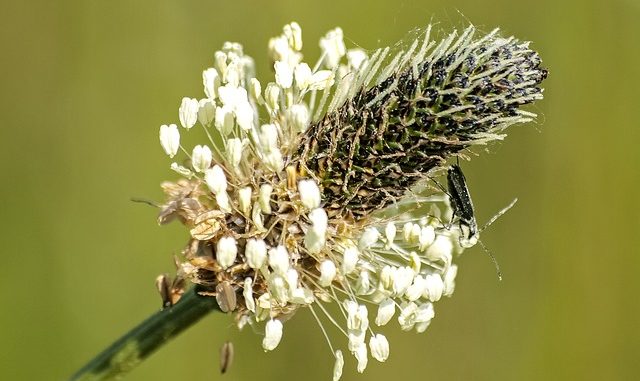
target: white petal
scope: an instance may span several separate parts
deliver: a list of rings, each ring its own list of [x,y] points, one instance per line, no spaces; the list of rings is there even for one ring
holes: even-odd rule
[[[254,110],[249,102],[242,102],[237,105],[235,109],[236,120],[241,129],[247,131],[253,129],[254,115]]]
[[[266,323],[265,330],[265,336],[262,344],[265,351],[269,351],[275,349],[278,345],[281,340],[283,331],[283,326],[281,322],[276,319],[272,319]]]
[[[269,249],[268,253],[268,257],[269,265],[273,270],[275,272],[282,275],[286,274],[286,273],[290,266],[289,259],[289,254],[284,246],[281,245],[277,247]]]
[[[420,233],[419,240],[419,247],[421,251],[423,251],[434,242],[436,236],[435,235],[435,231],[433,227],[434,226],[429,225],[427,226],[422,228]]]
[[[215,68],[207,68],[203,73],[203,81],[204,91],[207,97],[211,99],[215,99],[217,94],[217,89],[220,84],[220,80],[218,72]]]
[[[376,334],[370,338],[369,346],[371,351],[372,357],[373,357],[380,362],[386,361],[389,355],[389,345],[388,341],[384,335],[380,334]]]
[[[346,53],[347,55],[347,60],[350,67],[357,70],[361,67],[362,63],[366,61],[367,57],[366,53],[361,49],[351,49]]]
[[[318,186],[314,180],[310,179],[306,179],[298,182],[298,190],[302,204],[309,209],[313,209],[319,207],[321,201],[320,190]]]
[[[335,278],[337,271],[336,267],[333,261],[327,259],[321,262],[320,267],[320,277],[318,281],[320,285],[324,287],[328,287],[332,283]]]
[[[399,317],[398,316],[398,321],[400,325],[402,330],[406,331],[410,330],[414,327],[415,323],[417,309],[417,305],[413,302],[409,302],[402,305]]]
[[[256,304],[255,306],[255,301],[253,297],[252,280],[250,277],[246,277],[244,282],[243,295],[245,300],[245,304],[248,310],[252,312],[255,312]]]
[[[215,120],[215,116],[216,108],[214,101],[210,99],[202,99],[199,101],[198,120],[203,126],[208,126]]]
[[[333,373],[333,381],[338,381],[341,377],[343,369],[344,363],[344,358],[342,352],[338,349],[335,353],[335,357],[336,359],[334,364]]]
[[[212,158],[212,153],[208,146],[198,145],[194,147],[192,154],[192,165],[196,172],[203,172],[209,168],[211,164]]]
[[[439,301],[443,294],[445,286],[444,282],[441,276],[436,273],[431,274],[427,274],[425,278],[426,283],[426,287],[423,296],[427,299],[433,302]]]
[[[215,165],[214,167],[210,168],[205,171],[205,181],[208,187],[214,194],[218,194],[226,191],[227,187],[227,181],[226,176],[223,170],[219,165]]]
[[[358,245],[361,250],[367,249],[377,242],[380,235],[379,231],[373,227],[368,227],[364,232],[361,237],[359,241]]]
[[[264,264],[266,260],[267,256],[267,250],[265,242],[261,239],[256,239],[252,238],[247,240],[245,250],[245,254],[247,262],[250,268],[256,269],[260,269]]]
[[[175,156],[180,146],[180,134],[176,125],[172,124],[170,125],[163,125],[160,127],[160,131],[159,135],[161,144],[166,154],[172,158]]]
[[[332,86],[334,83],[334,73],[330,70],[322,70],[313,74],[309,81],[309,85],[308,83],[309,90],[323,90],[328,87]]]
[[[309,124],[310,120],[309,110],[305,104],[295,104],[288,109],[288,114],[289,118],[293,131],[296,133],[304,132],[307,128]]]
[[[386,225],[385,230],[385,237],[387,241],[387,246],[389,246],[394,242],[396,234],[396,227],[394,223],[390,222]]]
[[[312,75],[312,71],[307,63],[301,63],[296,66],[294,73],[296,84],[299,90],[303,90],[307,88],[309,84],[309,80],[311,79]]]
[[[215,113],[215,126],[221,133],[221,134],[225,136],[231,133],[234,125],[234,121],[233,112],[231,108],[227,106],[217,107]]]
[[[457,273],[458,268],[456,264],[452,264],[446,271],[444,275],[444,290],[443,294],[446,296],[451,296],[454,291],[455,287],[455,280]]]
[[[252,203],[251,204],[252,188],[248,186],[238,189],[238,205],[241,212],[246,216],[250,214]]]
[[[330,69],[337,67],[341,58],[347,52],[343,40],[343,31],[339,28],[335,29],[330,31],[320,40],[320,46],[323,52],[324,57],[323,64]]]
[[[238,138],[231,138],[226,141],[226,155],[228,160],[232,167],[238,168],[242,158],[243,150],[244,146],[242,141]]]
[[[293,78],[293,71],[287,62],[281,61],[277,61],[274,65],[276,82],[281,88],[286,89],[290,88],[292,86]]]
[[[354,246],[350,245],[344,250],[343,257],[343,261],[341,267],[342,275],[346,275],[354,271],[356,267],[359,257],[359,253],[358,249]]]
[[[283,29],[284,35],[287,39],[289,46],[296,51],[300,51],[302,48],[302,34],[301,29],[298,23],[294,22],[286,25]]]
[[[432,261],[443,261],[447,267],[451,263],[454,246],[451,240],[453,238],[443,235],[438,235],[435,239],[433,243],[429,246],[425,252],[425,256]]]
[[[392,318],[395,313],[395,303],[392,298],[388,298],[379,303],[377,315],[375,321],[376,325],[381,326],[386,325]]]
[[[273,187],[269,184],[263,184],[260,186],[259,199],[259,203],[262,213],[267,214],[271,214],[271,196],[273,191]]]
[[[225,269],[232,265],[235,261],[237,254],[237,247],[236,240],[232,237],[223,237],[218,240],[216,247],[216,259],[222,268]]]
[[[357,369],[358,373],[363,373],[366,368],[368,361],[367,350],[367,346],[363,342],[356,350],[354,354],[358,362]]]
[[[197,99],[193,98],[183,97],[181,105],[179,109],[179,118],[182,126],[188,129],[194,126],[197,121],[198,117],[199,103]]]

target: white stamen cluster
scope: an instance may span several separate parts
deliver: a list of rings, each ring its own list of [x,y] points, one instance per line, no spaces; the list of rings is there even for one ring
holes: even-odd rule
[[[370,355],[382,363],[389,357],[389,342],[375,329],[396,319],[401,329],[424,332],[434,316],[433,303],[453,292],[457,266],[451,263],[454,253],[460,252],[458,228],[445,226],[448,221],[433,216],[420,218],[408,213],[389,213],[384,217],[354,221],[328,214],[323,204],[322,188],[314,174],[303,168],[291,165],[301,136],[322,112],[328,100],[334,109],[340,104],[329,94],[339,94],[342,100],[354,92],[355,82],[364,87],[371,80],[381,62],[370,63],[362,50],[346,50],[341,29],[334,29],[320,40],[322,55],[318,64],[311,66],[303,61],[301,29],[297,23],[285,25],[282,35],[269,40],[269,53],[274,62],[275,78],[264,86],[253,75],[253,60],[243,53],[242,45],[227,42],[214,56],[213,66],[203,71],[204,99],[183,98],[178,113],[180,125],[187,131],[200,124],[209,140],[206,144],[182,150],[189,157],[182,163],[172,162],[171,168],[186,178],[163,186],[168,198],[159,216],[162,223],[178,218],[190,229],[191,241],[185,250],[179,274],[203,288],[205,296],[214,293],[218,284],[226,281],[238,295],[238,305],[234,306],[239,326],[264,322],[263,348],[267,351],[275,349],[282,339],[284,318],[302,307],[308,307],[323,328],[320,312],[326,314],[329,322],[336,324],[347,340],[347,347],[357,360],[357,371],[364,372]],[[160,127],[160,142],[167,155],[172,158],[178,154],[180,135],[176,124]],[[431,203],[445,214],[451,213],[445,198],[433,197],[406,201],[411,205]],[[329,344],[336,360],[332,379],[340,379],[344,362],[342,350],[334,350],[331,340]],[[325,303],[336,303],[345,319],[330,317]]]

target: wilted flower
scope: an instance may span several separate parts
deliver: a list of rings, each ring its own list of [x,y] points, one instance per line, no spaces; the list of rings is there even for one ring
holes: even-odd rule
[[[447,36],[438,44],[431,39],[431,26],[406,48],[393,53],[387,47],[367,55],[363,50],[346,50],[341,28],[334,29],[321,39],[322,57],[317,66],[302,62],[302,31],[297,23],[292,23],[268,43],[276,77],[264,86],[254,76],[253,62],[237,43],[226,43],[203,75],[203,99],[184,98],[179,110],[180,124],[189,129],[199,120],[210,140],[183,152],[193,154],[183,165],[172,163],[172,168],[187,178],[163,185],[167,198],[158,219],[163,224],[177,218],[188,228],[192,238],[184,250],[178,277],[196,284],[202,295],[236,294],[223,308],[234,314],[239,325],[264,325],[263,349],[274,350],[283,338],[283,322],[300,309],[309,309],[321,324],[336,324],[344,336],[343,343],[356,359],[359,373],[366,369],[369,354],[378,361],[385,361],[390,354],[389,341],[376,329],[395,319],[402,330],[423,332],[435,316],[434,303],[453,292],[457,266],[451,262],[462,250],[459,238],[464,234],[452,220],[452,212],[446,195],[428,184],[449,157],[462,156],[466,148],[504,138],[503,131],[510,125],[531,120],[535,115],[519,108],[543,96],[539,85],[546,75],[536,52],[514,38],[499,38],[497,30],[477,38],[474,27]],[[175,125],[161,127],[161,145],[170,158],[177,154],[180,139]],[[344,358],[332,340],[329,345],[335,357],[334,381],[341,377]],[[341,312],[340,316],[331,316],[325,305],[333,302]]]

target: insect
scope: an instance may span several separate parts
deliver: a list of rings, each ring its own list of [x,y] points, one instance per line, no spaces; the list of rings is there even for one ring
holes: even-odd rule
[[[462,233],[459,239],[460,246],[467,248],[473,247],[476,243],[480,243],[484,251],[488,254],[495,266],[499,280],[503,279],[498,262],[493,255],[479,239],[479,234],[482,231],[510,209],[518,201],[515,198],[508,206],[504,208],[495,215],[480,229],[478,229],[474,208],[465,177],[459,165],[453,163],[448,170],[447,177],[448,192],[453,212],[451,224],[457,216],[459,228]]]
[[[467,229],[466,236],[461,236],[460,245],[466,248],[474,246],[478,239],[479,234],[472,199],[471,199],[464,175],[459,165],[453,164],[448,170],[447,177],[448,191],[453,211],[452,221],[457,216],[460,229],[462,231],[464,226]]]

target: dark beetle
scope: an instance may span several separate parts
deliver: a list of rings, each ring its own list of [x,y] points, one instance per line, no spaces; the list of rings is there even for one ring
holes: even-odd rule
[[[466,237],[461,237],[460,244],[464,247],[471,247],[478,241],[478,228],[473,205],[463,172],[459,166],[454,164],[449,169],[447,175],[448,191],[453,211],[452,221],[457,215],[460,231],[464,225],[468,229],[468,233]]]

